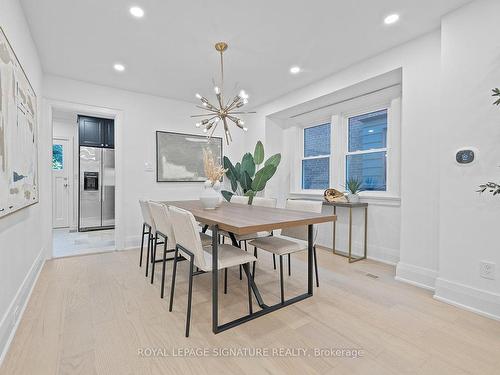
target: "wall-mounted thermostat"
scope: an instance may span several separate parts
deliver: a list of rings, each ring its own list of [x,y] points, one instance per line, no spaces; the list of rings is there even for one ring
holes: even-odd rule
[[[478,152],[477,149],[470,147],[466,148],[464,148],[457,151],[456,154],[456,161],[457,163],[462,165],[467,164],[472,164],[476,160]]]

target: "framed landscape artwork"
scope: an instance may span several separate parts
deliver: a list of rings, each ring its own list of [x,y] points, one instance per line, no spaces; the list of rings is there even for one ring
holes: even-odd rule
[[[37,97],[24,71],[2,29],[0,27],[0,218],[32,204],[37,203],[39,198],[38,185],[37,148]]]
[[[157,182],[203,182],[206,180],[203,163],[203,149],[209,148],[217,161],[222,164],[222,138],[218,137],[212,137],[209,141],[206,136],[168,132],[156,131],[156,162]]]

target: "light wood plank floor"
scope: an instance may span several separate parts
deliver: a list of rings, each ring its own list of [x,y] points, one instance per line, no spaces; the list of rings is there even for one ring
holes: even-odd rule
[[[32,374],[120,374],[406,374],[500,374],[500,323],[456,308],[434,300],[430,292],[394,281],[394,267],[371,261],[364,261],[349,265],[345,259],[319,249],[320,277],[321,286],[311,298],[218,335],[211,333],[210,274],[195,277],[191,337],[184,338],[186,298],[187,262],[180,263],[174,311],[169,314],[167,300],[159,299],[160,271],[153,286],[144,277],[144,268],[138,269],[138,251],[115,252],[51,260],[45,264],[11,347],[0,370],[1,375]],[[233,318],[246,312],[246,283],[239,281],[237,268],[229,272],[229,293],[220,295],[222,320]],[[257,280],[267,304],[277,301],[279,294],[278,273],[272,269],[272,259],[261,251],[257,271]],[[305,256],[296,254],[292,261],[292,276],[286,279],[286,294],[290,296],[305,289]],[[202,350],[220,350],[224,348],[255,349],[269,350],[269,357],[255,356],[202,356]],[[315,349],[356,349],[362,351],[362,357],[316,355]],[[280,348],[306,349],[306,354],[296,357],[272,356],[272,350]],[[168,263],[167,290],[169,290],[172,264]],[[188,357],[181,356],[186,349],[197,350]]]

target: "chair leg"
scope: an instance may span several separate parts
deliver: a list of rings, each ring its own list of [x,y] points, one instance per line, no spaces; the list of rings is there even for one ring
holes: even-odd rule
[[[141,235],[141,243],[140,258],[139,267],[142,267],[143,249],[144,242],[145,228],[145,223],[143,223]]]
[[[276,258],[274,253],[273,255],[273,267],[275,271],[276,269]]]
[[[190,256],[189,273],[189,281],[188,298],[187,313],[186,328],[185,337],[189,337],[190,323],[191,316],[191,312],[192,294],[193,280],[194,256]]]
[[[228,270],[226,267],[224,270],[224,294],[227,294],[227,278]]]
[[[283,271],[283,256],[281,255],[279,256],[280,280],[280,289],[281,299],[281,303],[284,303],[284,290]]]
[[[150,263],[149,258],[150,254],[151,240],[151,229],[150,227],[147,234],[148,236],[148,245],[147,249],[146,264],[146,269],[145,273],[146,277],[148,276],[149,264]]]
[[[291,255],[289,252],[288,257],[288,275],[291,276]]]
[[[167,244],[167,239],[165,239],[163,256],[162,273],[161,293],[161,297],[163,300],[164,296],[164,290],[165,280],[166,262]]]
[[[252,276],[255,277],[256,261],[253,262]],[[257,259],[257,247],[254,246],[254,255]]]
[[[170,294],[169,310],[171,313],[173,306],[173,302],[175,286],[176,273],[177,267],[178,249],[176,248],[174,255],[174,259],[172,275],[172,280]]]
[[[150,283],[153,284],[154,282],[154,275],[156,259],[156,254],[158,238],[158,234],[155,234],[154,240],[153,240],[152,259],[151,278],[151,279]]]
[[[239,279],[242,280],[242,267],[240,264],[239,269]],[[242,245],[241,247],[241,241],[239,241],[239,247],[241,250]]]
[[[316,246],[313,246],[313,250],[314,260],[315,269],[316,281],[317,287],[319,287],[319,281],[318,268],[317,259],[316,250]]]
[[[252,297],[251,282],[250,281],[252,276],[250,273],[250,263],[247,263],[242,266],[245,268],[245,272],[247,276],[247,282],[248,294],[249,310],[249,314],[252,314],[253,312]]]

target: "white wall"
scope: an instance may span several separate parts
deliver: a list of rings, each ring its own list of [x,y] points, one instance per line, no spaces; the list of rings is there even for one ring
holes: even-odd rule
[[[198,199],[202,188],[202,183],[157,183],[155,171],[145,171],[144,163],[148,162],[155,169],[156,130],[172,131],[197,134],[201,132],[193,126],[195,121],[189,116],[198,112],[194,104],[95,85],[53,76],[44,76],[44,94],[48,101],[62,101],[100,107],[105,107],[121,113],[121,120],[115,123],[115,130],[118,136],[115,140],[117,171],[121,167],[121,180],[117,180],[117,190],[121,189],[121,201],[117,201],[117,232],[120,238],[116,238],[118,249],[138,246],[142,221],[138,199],[173,200]],[[236,129],[232,132],[233,142],[228,146],[224,145],[224,155],[240,158],[243,150],[242,132]]]
[[[39,178],[40,192],[40,202],[4,217],[0,221],[0,360],[16,324],[15,315],[19,316],[43,261],[43,251],[48,245],[50,232],[43,223],[44,212],[50,209],[49,192],[43,188],[47,182],[47,176],[40,174]],[[0,25],[3,29],[27,75],[38,97],[38,114],[41,110],[42,86],[42,70],[35,46],[31,37],[21,6],[17,0],[1,0],[0,5]],[[47,153],[42,150],[47,146],[42,141],[39,145],[39,166],[47,160]],[[47,134],[47,130],[39,120],[38,125],[41,137]],[[14,314],[17,308],[18,314]]]
[[[429,115],[436,114],[439,104],[439,86],[435,84],[439,80],[440,32],[436,31],[348,68],[325,79],[284,96],[256,109],[258,114],[248,121],[249,135],[246,139],[246,148],[251,149],[256,140],[265,135],[265,144],[268,149],[276,148],[277,140],[288,135],[279,135],[269,116],[286,109],[315,99],[354,85],[380,75],[402,67],[401,174],[401,197],[394,197],[386,199],[366,198],[369,203],[368,253],[370,257],[392,263],[398,262],[398,275],[413,282],[423,282],[420,273],[435,275],[437,270],[437,239],[436,235],[438,183],[437,179],[438,167],[436,163],[431,162],[436,155],[436,149],[432,131],[439,122],[437,118]],[[286,164],[286,158],[279,175],[269,185],[266,194],[278,194],[289,177],[291,166]],[[339,211],[339,221],[338,248],[346,248],[346,212]],[[319,243],[331,247],[332,229],[324,225],[319,234]],[[296,152],[296,147],[286,141],[281,143],[284,152]],[[362,233],[362,219],[360,215],[354,219],[356,233]],[[426,153],[419,161],[415,157],[415,153],[424,144]],[[359,250],[361,246],[361,236],[353,239]],[[433,286],[435,280],[431,278],[428,285]],[[289,195],[289,190],[283,194]]]
[[[445,17],[442,23],[442,87],[441,92],[442,114],[440,130],[440,160],[441,164],[440,185],[440,235],[439,276],[436,286],[436,297],[482,312],[500,319],[500,237],[499,233],[500,199],[489,194],[479,195],[474,192],[479,184],[489,181],[500,181],[500,108],[492,105],[491,88],[500,86],[500,34],[498,28],[500,5],[498,0],[481,0],[473,3]],[[455,150],[465,146],[475,146],[479,151],[477,163],[471,166],[458,166],[454,160]],[[496,281],[479,277],[479,262],[483,260],[496,263]]]

